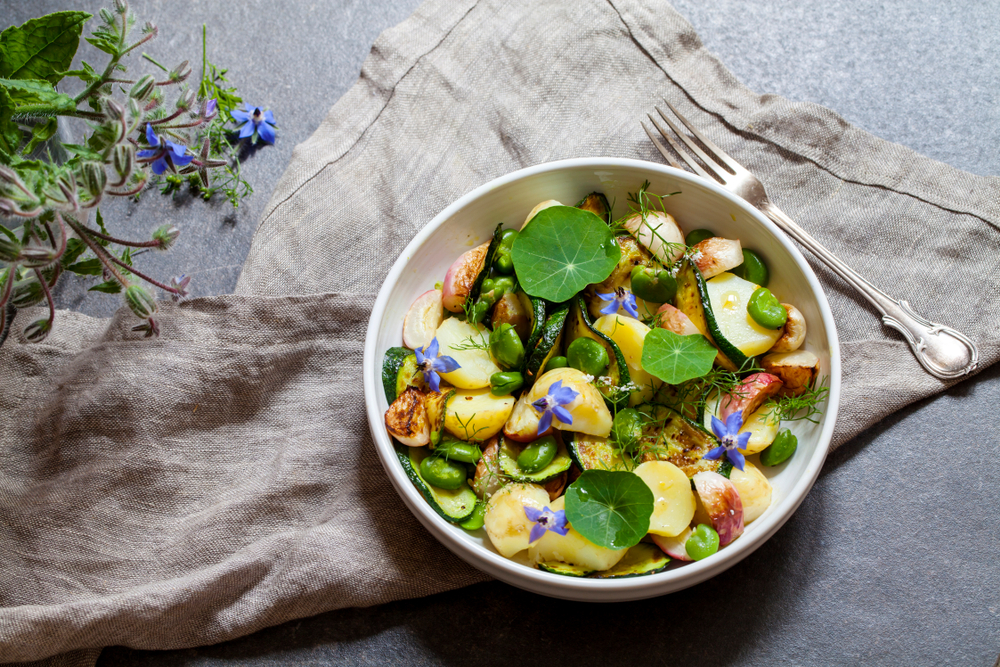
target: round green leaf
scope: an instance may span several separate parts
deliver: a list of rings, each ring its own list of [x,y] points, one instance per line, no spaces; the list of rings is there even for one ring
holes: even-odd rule
[[[590,284],[601,282],[609,276],[620,260],[621,252],[608,225],[600,218],[591,212],[567,206],[554,206],[541,210],[519,234],[512,246],[511,256],[519,283],[529,295],[555,302],[564,302]]]
[[[655,328],[645,335],[641,363],[644,370],[669,384],[678,384],[691,379],[704,376],[711,370],[717,354],[716,348],[701,334],[681,335],[662,328]]]
[[[643,480],[632,472],[591,469],[583,472],[579,478],[569,486],[565,494],[565,511],[567,519],[573,528],[591,542],[599,546],[614,549],[621,549],[634,546],[647,534],[654,505],[653,494]]]

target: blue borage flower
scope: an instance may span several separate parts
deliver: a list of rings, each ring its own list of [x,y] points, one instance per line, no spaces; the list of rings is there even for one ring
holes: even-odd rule
[[[617,313],[620,308],[624,308],[627,313],[635,318],[639,317],[636,301],[634,294],[623,287],[618,287],[613,293],[598,293],[597,296],[609,304],[600,310],[601,314],[608,315]]]
[[[562,386],[562,379],[551,385],[546,396],[533,402],[532,406],[542,414],[538,427],[538,434],[544,433],[551,425],[553,415],[566,425],[572,425],[572,416],[564,406],[572,402],[580,394],[571,388]]]
[[[273,144],[275,139],[275,120],[273,114],[270,110],[265,110],[245,102],[245,111],[236,109],[230,112],[236,122],[245,124],[240,128],[239,138],[246,138],[255,134],[268,143]]]
[[[740,412],[735,412],[728,417],[725,423],[713,415],[712,420],[712,430],[720,440],[721,444],[705,454],[703,458],[713,460],[719,459],[724,453],[732,465],[742,471],[745,463],[744,455],[739,450],[746,448],[751,432],[739,433],[743,425],[743,419]]]
[[[154,132],[151,124],[147,123],[146,130],[147,141],[152,148],[138,151],[136,154],[138,158],[152,160],[151,168],[154,174],[161,175],[168,169],[174,170],[178,167],[184,167],[191,163],[195,156],[187,155],[187,147],[161,138]]]
[[[565,536],[569,529],[564,510],[553,511],[547,506],[541,510],[524,504],[524,510],[527,518],[535,524],[532,528],[529,534],[529,543],[532,543],[541,538],[547,530]]]
[[[439,344],[436,337],[424,348],[419,348],[415,350],[419,370],[423,372],[425,380],[434,392],[440,392],[440,373],[448,373],[459,369],[460,365],[451,356],[438,356]]]

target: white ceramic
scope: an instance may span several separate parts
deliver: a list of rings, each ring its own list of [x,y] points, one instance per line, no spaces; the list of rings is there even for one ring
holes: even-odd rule
[[[563,599],[594,601],[624,601],[658,596],[697,584],[729,568],[756,549],[785,523],[813,485],[827,454],[839,403],[841,374],[838,342],[832,315],[817,278],[793,243],[761,214],[714,183],[667,166],[629,159],[581,158],[543,164],[513,172],[471,191],[438,214],[410,243],[393,266],[377,298],[368,326],[364,355],[364,389],[368,418],[376,447],[388,477],[411,512],[445,546],[468,563],[501,580],[530,591]],[[666,208],[686,231],[705,227],[724,237],[740,239],[744,247],[758,251],[768,264],[771,276],[769,287],[781,301],[797,305],[809,325],[805,347],[820,356],[823,375],[829,376],[829,395],[819,424],[800,421],[790,427],[798,437],[798,451],[788,462],[774,469],[761,467],[774,487],[772,503],[766,513],[748,526],[740,538],[711,557],[654,575],[612,580],[576,578],[547,573],[506,559],[497,554],[483,531],[471,534],[437,516],[406,476],[384,426],[384,414],[388,407],[381,383],[382,359],[387,348],[400,345],[403,317],[413,300],[443,278],[448,266],[463,252],[489,239],[498,221],[519,229],[529,211],[542,200],[555,199],[571,206],[592,191],[604,192],[613,204],[615,218],[627,211],[627,194],[636,191],[645,180],[651,181],[650,193],[680,193],[665,199]]]

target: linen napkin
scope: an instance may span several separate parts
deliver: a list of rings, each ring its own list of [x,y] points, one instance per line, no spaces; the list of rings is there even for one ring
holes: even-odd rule
[[[299,146],[260,223],[235,295],[193,299],[178,306],[164,304],[160,338],[140,340],[123,312],[108,321],[62,312],[56,330],[43,345],[29,345],[15,333],[0,351],[0,660],[39,660],[62,653],[49,664],[91,664],[103,645],[169,649],[219,642],[322,611],[426,595],[486,579],[435,542],[399,501],[378,461],[365,418],[360,372],[364,331],[374,298],[398,252],[438,211],[471,188],[520,167],[572,156],[615,156],[660,160],[637,122],[664,96],[733,156],[763,179],[774,199],[793,219],[876,284],[907,297],[919,312],[960,329],[979,344],[982,368],[1000,357],[1000,203],[1000,179],[966,174],[864,133],[825,108],[755,93],[743,87],[701,43],[690,25],[663,0],[427,0],[409,20],[379,36],[357,82],[307,142]],[[868,305],[821,265],[813,263],[830,300],[842,340],[844,390],[835,446],[907,404],[948,386],[923,372],[898,334],[885,329]]]

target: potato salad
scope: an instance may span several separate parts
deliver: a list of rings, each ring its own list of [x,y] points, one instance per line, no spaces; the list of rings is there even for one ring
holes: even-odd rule
[[[815,419],[825,394],[818,356],[803,348],[807,325],[800,311],[770,291],[767,260],[735,239],[720,238],[706,228],[685,232],[646,183],[629,197],[627,214],[615,220],[605,195],[594,192],[572,206],[553,200],[540,202],[516,229],[498,225],[491,239],[457,257],[441,281],[414,300],[401,326],[403,346],[389,349],[383,361],[383,382],[389,406],[384,418],[404,470],[434,510],[446,520],[484,536],[501,556],[557,575],[598,578],[637,577],[709,557],[735,540],[771,506],[772,487],[760,469],[784,464],[796,452],[796,437],[785,426],[794,419]]]

